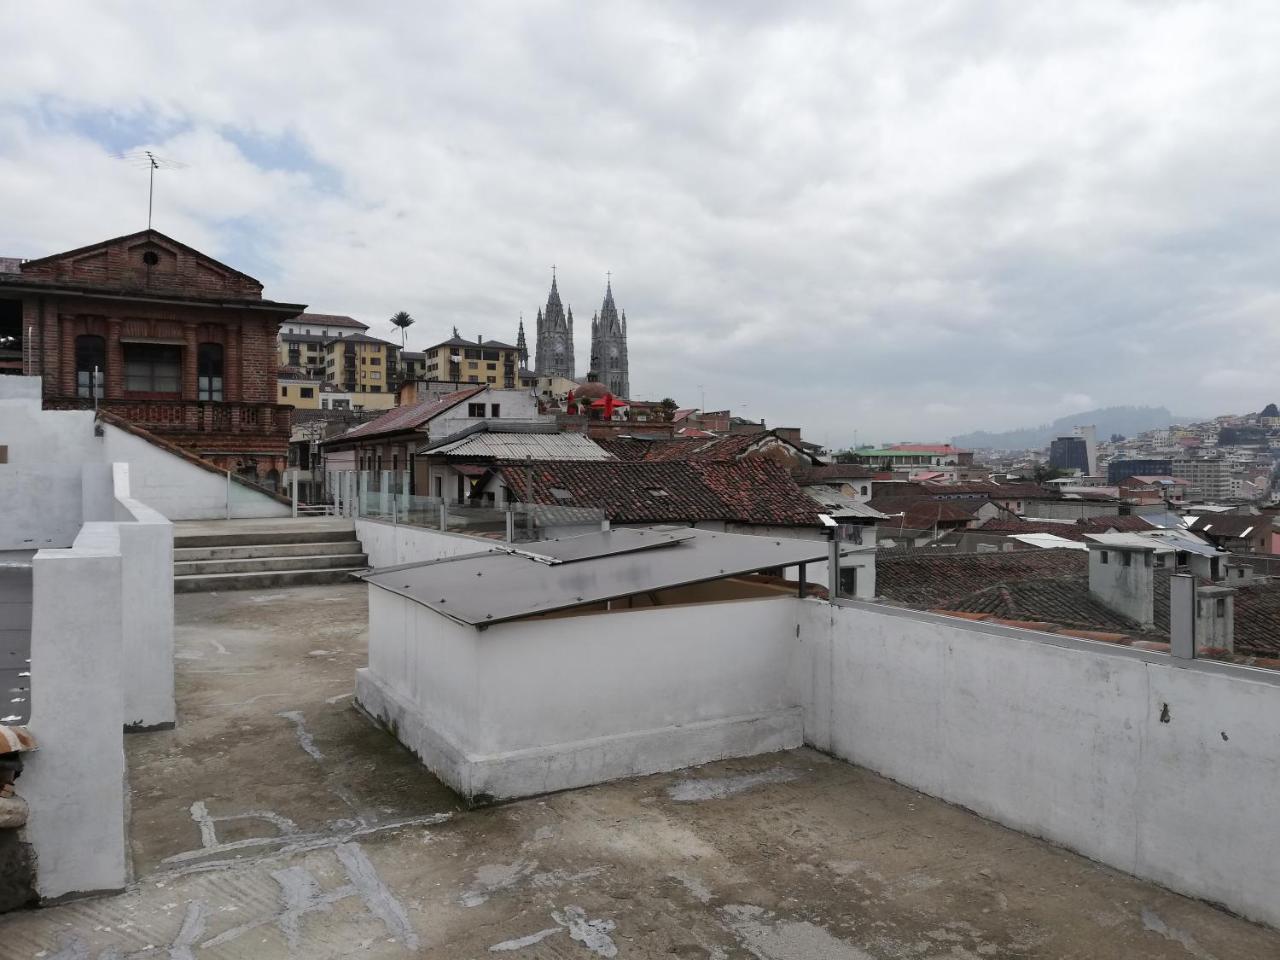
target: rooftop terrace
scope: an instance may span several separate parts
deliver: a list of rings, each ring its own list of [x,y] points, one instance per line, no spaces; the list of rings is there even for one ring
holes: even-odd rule
[[[351,707],[352,671],[365,663],[365,586],[177,596],[178,729],[128,737],[135,881],[124,895],[0,917],[0,956],[65,960],[128,956],[212,958],[590,957],[761,958],[780,960],[911,957],[1268,958],[1280,955],[1280,934],[1087,860],[806,748],[468,811],[408,753]]]

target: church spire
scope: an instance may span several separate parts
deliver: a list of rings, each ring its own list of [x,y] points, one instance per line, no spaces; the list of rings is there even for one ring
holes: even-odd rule
[[[528,351],[525,331],[523,325],[523,318],[521,312],[518,329],[517,346],[519,361],[521,367],[528,369]]]
[[[559,376],[572,379],[574,374],[572,315],[571,308],[567,314],[558,289],[558,279],[554,265],[552,283],[545,306],[540,312],[536,337],[535,372],[541,375]]]

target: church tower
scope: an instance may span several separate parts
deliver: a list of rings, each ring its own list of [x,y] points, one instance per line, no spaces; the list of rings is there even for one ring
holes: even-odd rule
[[[625,311],[619,314],[613,298],[610,278],[607,282],[606,292],[600,312],[592,320],[591,368],[612,394],[621,398],[630,398],[630,392]]]
[[[553,269],[553,280],[545,308],[539,311],[537,319],[535,373],[540,376],[558,376],[573,379],[575,371],[572,309],[566,313],[558,292],[556,278]]]
[[[518,362],[521,369],[528,369],[529,361],[529,354],[524,327],[523,326],[523,319],[521,314],[518,330],[518,335],[516,343],[518,354]]]

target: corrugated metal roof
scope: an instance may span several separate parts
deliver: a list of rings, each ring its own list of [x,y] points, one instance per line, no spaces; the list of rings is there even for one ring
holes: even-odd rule
[[[1121,548],[1131,548],[1151,550],[1161,554],[1170,552],[1172,548],[1143,534],[1133,533],[1097,533],[1085,535],[1086,539],[1103,545]]]
[[[617,459],[584,434],[572,433],[507,433],[490,431],[476,433],[454,441],[434,446],[425,453],[453,457],[470,457],[510,461],[537,460],[580,460],[601,461]]]
[[[430,420],[487,389],[486,384],[454,392],[441,397],[430,398],[413,405],[395,407],[375,419],[325,442],[334,445],[352,440],[362,439],[418,429]]]

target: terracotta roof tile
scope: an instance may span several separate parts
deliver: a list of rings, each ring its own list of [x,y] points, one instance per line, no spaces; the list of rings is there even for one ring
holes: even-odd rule
[[[500,467],[503,478],[517,499],[528,502],[525,492],[526,472],[532,470],[534,503],[602,509],[611,520],[624,523],[722,521],[759,525],[816,527],[819,522],[817,505],[802,492],[782,467],[770,461],[751,459],[725,462],[545,461],[528,466],[511,464]],[[568,492],[568,497],[554,495],[553,488]]]

